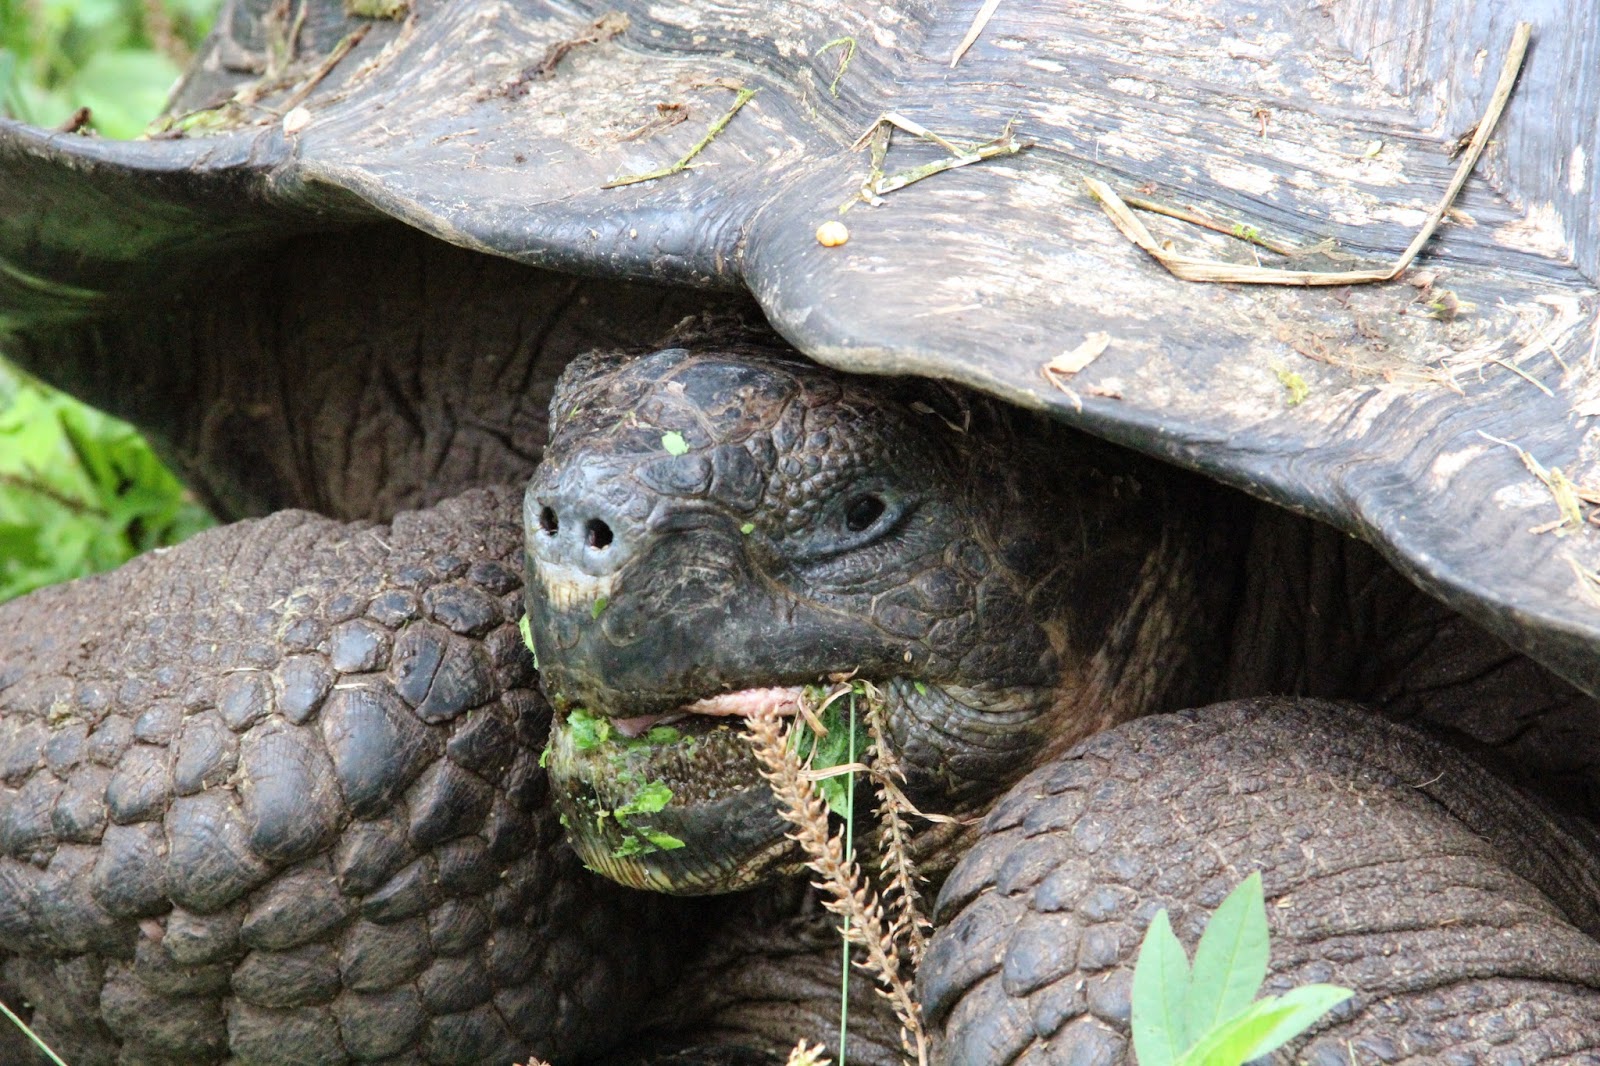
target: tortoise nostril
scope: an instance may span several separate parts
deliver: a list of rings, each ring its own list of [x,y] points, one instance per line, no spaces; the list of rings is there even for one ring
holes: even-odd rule
[[[559,531],[559,520],[551,507],[543,506],[540,510],[538,516],[538,522],[541,529],[546,534],[553,535]]]
[[[589,547],[599,550],[603,550],[613,542],[613,532],[607,523],[598,519],[590,519],[586,525],[586,539]]]

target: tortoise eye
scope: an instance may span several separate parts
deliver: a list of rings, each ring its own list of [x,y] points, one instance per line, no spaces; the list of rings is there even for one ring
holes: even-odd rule
[[[861,532],[871,527],[885,512],[887,506],[882,499],[874,495],[862,495],[853,499],[847,504],[845,515],[847,528],[853,532]]]

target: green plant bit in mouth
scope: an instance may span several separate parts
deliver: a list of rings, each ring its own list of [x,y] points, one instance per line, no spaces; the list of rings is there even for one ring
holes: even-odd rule
[[[640,788],[628,802],[608,812],[601,812],[597,817],[610,817],[629,834],[613,852],[613,857],[622,858],[685,847],[684,841],[666,832],[634,823],[631,819],[638,815],[660,813],[670,802],[674,793],[661,781],[653,781]]]
[[[743,720],[753,709],[793,715],[800,689],[769,688],[721,694],[688,703],[670,713],[623,718],[600,715],[586,707],[572,707],[558,719],[540,763],[546,767],[569,840],[592,870],[628,885],[674,892],[724,891],[721,880],[756,856],[775,862],[790,844],[761,823],[768,802],[749,751],[741,739]]]

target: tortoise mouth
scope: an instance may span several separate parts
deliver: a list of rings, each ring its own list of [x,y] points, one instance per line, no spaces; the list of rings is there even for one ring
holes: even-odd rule
[[[799,863],[744,732],[746,718],[768,708],[782,715],[796,714],[804,689],[798,686],[758,686],[688,701],[667,712],[632,716],[599,716],[575,706],[554,722],[545,761],[554,795],[569,841],[589,868],[624,885],[684,895],[738,891]]]
[[[658,726],[669,726],[696,718],[745,718],[769,710],[781,716],[794,716],[805,690],[800,686],[770,686],[722,693],[692,701],[671,712],[614,719],[611,724],[625,738],[633,739]]]

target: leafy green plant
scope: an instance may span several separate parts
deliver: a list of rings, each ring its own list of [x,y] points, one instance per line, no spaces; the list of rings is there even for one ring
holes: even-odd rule
[[[673,797],[672,791],[664,782],[653,781],[640,787],[628,801],[609,812],[603,812],[601,817],[610,816],[628,834],[612,854],[618,858],[651,854],[658,851],[676,850],[685,847],[684,841],[666,832],[635,822],[634,816],[658,813],[666,808]]]
[[[1140,1066],[1238,1066],[1271,1053],[1307,1030],[1325,1014],[1354,995],[1351,990],[1327,984],[1308,984],[1278,996],[1255,999],[1268,973],[1269,937],[1260,873],[1253,873],[1221,903],[1210,919],[1195,952],[1193,966],[1171,928],[1166,910],[1159,911],[1147,929],[1137,960],[1132,989],[1132,1024],[1134,1048]]]
[[[799,719],[790,733],[790,744],[800,761],[817,774],[854,764],[858,748],[856,742],[856,697],[862,693],[858,683],[847,690],[837,690],[831,695],[816,686],[806,696],[818,709],[813,716],[820,729],[815,728],[804,718]],[[833,774],[815,777],[812,782],[822,795],[830,811],[843,819],[848,829],[854,818],[853,798],[854,772],[847,769]]]
[[[0,114],[47,127],[65,124],[79,107],[90,108],[87,125],[107,137],[136,137],[162,109],[167,96],[214,17],[219,0],[0,0]]]
[[[212,523],[209,516],[166,468],[132,427],[81,404],[0,364],[0,602],[39,587],[114,567],[143,551],[172,544]]]

